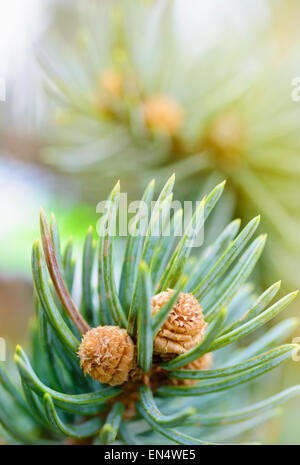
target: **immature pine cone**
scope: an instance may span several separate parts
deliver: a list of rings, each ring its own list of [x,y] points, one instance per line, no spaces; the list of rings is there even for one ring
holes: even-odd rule
[[[165,359],[172,356],[185,353],[188,350],[200,343],[204,336],[207,324],[204,320],[202,309],[197,300],[191,293],[181,293],[176,303],[173,307],[167,319],[159,331],[154,341],[154,354],[160,354]],[[165,303],[168,302],[174,292],[171,288],[156,295],[152,299],[152,314],[156,314]]]
[[[89,330],[83,337],[78,352],[80,359],[80,367],[94,379],[113,386],[122,384],[128,380],[129,372],[135,367],[135,348],[132,340],[125,330],[115,326],[100,326]]]
[[[242,120],[235,114],[226,113],[222,115],[215,120],[209,130],[208,129],[205,144],[213,150],[216,155],[228,161],[237,162],[239,158],[238,157],[245,145],[245,133]]]
[[[123,79],[121,74],[117,71],[108,69],[108,70],[103,71],[101,75],[100,76],[100,84],[103,89],[109,94],[116,97],[120,97],[122,95],[123,87]]]
[[[183,110],[179,104],[176,101],[169,97],[164,95],[158,95],[156,96],[152,96],[145,100],[144,105],[144,116],[146,125],[151,129],[157,130],[162,132],[167,133],[172,136],[176,135],[182,126],[184,117]]]

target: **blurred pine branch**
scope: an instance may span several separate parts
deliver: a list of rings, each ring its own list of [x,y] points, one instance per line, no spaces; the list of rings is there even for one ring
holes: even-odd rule
[[[280,9],[270,17],[267,29],[259,25],[244,33],[226,28],[211,45],[199,48],[198,54],[189,53],[178,29],[174,2],[123,2],[114,1],[103,4],[96,2],[85,2],[77,17],[79,25],[69,30],[68,42],[63,41],[62,31],[50,34],[40,48],[40,57],[44,71],[54,116],[53,124],[47,127],[44,160],[71,174],[78,179],[85,194],[94,201],[100,178],[104,189],[116,176],[121,177],[126,189],[134,194],[146,180],[154,176],[159,180],[176,171],[181,198],[193,198],[205,185],[227,177],[231,195],[227,197],[228,218],[233,212],[245,220],[258,211],[263,212],[265,228],[270,235],[270,242],[264,261],[263,275],[283,275],[289,283],[299,284],[299,255],[298,232],[300,215],[300,195],[298,187],[300,172],[299,152],[300,146],[299,127],[300,105],[291,100],[291,81],[297,72],[295,58],[295,43],[283,56],[276,42],[274,32]]]

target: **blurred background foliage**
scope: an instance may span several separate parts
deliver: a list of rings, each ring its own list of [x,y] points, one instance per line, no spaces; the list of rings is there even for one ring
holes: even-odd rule
[[[263,265],[263,279],[281,276],[287,285],[299,285],[299,248],[298,239],[300,196],[297,187],[300,175],[298,126],[300,107],[291,99],[291,81],[297,70],[297,46],[292,41],[288,48],[284,25],[278,28],[279,4],[269,11],[260,9],[259,19],[252,12],[246,25],[241,27],[225,19],[219,31],[198,46],[194,43],[189,48],[178,23],[183,7],[179,1],[176,9],[174,1],[152,2],[121,1],[117,2],[92,2],[82,6],[67,32],[65,27],[51,27],[39,48],[39,55],[45,74],[46,89],[51,103],[52,120],[48,120],[43,134],[42,161],[76,178],[84,199],[92,201],[110,186],[115,177],[121,178],[123,189],[136,199],[144,183],[154,176],[164,179],[175,171],[180,199],[195,198],[202,190],[225,178],[228,180],[227,196],[216,215],[226,222],[233,215],[246,220],[259,211],[263,217],[263,228],[270,233],[269,244]],[[101,172],[101,191],[98,183]]]
[[[296,0],[222,1],[200,2],[196,0],[117,1],[97,0],[79,1],[51,0],[10,0],[0,20],[0,75],[6,79],[6,102],[0,102],[0,211],[1,215],[0,244],[0,333],[13,342],[27,337],[26,322],[33,310],[31,286],[30,253],[32,242],[38,235],[38,212],[41,204],[48,212],[55,211],[64,238],[72,235],[76,247],[81,241],[88,226],[97,222],[96,204],[105,198],[116,179],[121,179],[122,192],[128,192],[131,200],[139,198],[145,183],[154,176],[158,179],[158,190],[169,174],[176,173],[177,197],[184,200],[197,198],[220,180],[227,178],[227,189],[221,204],[210,221],[206,235],[212,239],[232,217],[240,217],[244,222],[258,213],[262,214],[262,231],[268,232],[268,241],[256,279],[262,288],[281,278],[288,289],[299,287],[300,277],[300,192],[299,188],[300,172],[300,103],[292,100],[292,78],[300,76],[299,51],[299,4]],[[299,428],[295,428],[300,404],[295,401],[288,405],[282,422],[274,424],[266,433],[269,441],[299,443]],[[275,381],[283,387],[300,380],[294,363],[290,363]],[[292,314],[299,315],[299,303],[295,303]]]

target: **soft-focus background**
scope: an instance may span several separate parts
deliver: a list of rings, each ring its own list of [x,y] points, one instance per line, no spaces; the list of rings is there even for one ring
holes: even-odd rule
[[[147,180],[156,176],[159,187],[169,174],[176,172],[178,198],[184,200],[196,197],[224,178],[228,180],[227,192],[207,234],[211,238],[235,215],[245,221],[257,213],[262,213],[262,230],[268,232],[268,246],[262,258],[259,270],[253,278],[261,288],[281,278],[289,291],[300,285],[300,96],[295,78],[300,77],[299,2],[291,0],[212,0],[208,2],[196,0],[158,1],[52,0],[0,0],[0,222],[0,337],[6,337],[9,353],[17,341],[26,344],[30,318],[33,312],[30,258],[32,241],[39,235],[38,215],[41,204],[48,213],[54,210],[65,241],[71,234],[77,249],[88,226],[97,222],[96,203],[105,199],[114,181],[120,179],[123,192],[128,192],[131,199],[138,199]],[[280,421],[269,424],[264,432],[267,441],[300,444],[300,399],[287,404]],[[269,377],[270,385],[264,385],[265,393],[272,392],[274,382],[281,388],[300,381],[299,363],[290,362],[277,377]],[[288,315],[300,315],[299,298]]]

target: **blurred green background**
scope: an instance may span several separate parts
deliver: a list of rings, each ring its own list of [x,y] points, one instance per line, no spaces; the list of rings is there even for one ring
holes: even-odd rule
[[[195,199],[221,179],[228,179],[226,193],[206,232],[207,238],[213,238],[232,217],[240,217],[244,222],[258,213],[262,214],[262,230],[268,232],[268,245],[263,255],[259,270],[253,278],[261,288],[280,278],[288,291],[300,285],[300,189],[300,103],[294,81],[300,74],[299,2],[291,0],[248,0],[178,1],[32,0],[13,0],[1,6],[0,31],[0,78],[5,80],[5,100],[0,102],[0,336],[6,338],[9,347],[20,341],[25,343],[28,336],[28,321],[33,313],[30,259],[32,241],[39,235],[38,215],[41,204],[48,214],[54,210],[64,240],[72,236],[78,250],[87,227],[97,221],[96,204],[105,199],[114,182],[120,178],[123,192],[128,192],[131,200],[138,199],[146,182],[154,176],[158,179],[158,189],[169,174],[176,173],[176,196],[180,200]],[[269,422],[263,433],[267,441],[300,444],[300,400],[294,400],[287,405],[280,421]],[[270,384],[262,387],[266,394],[271,393],[275,383],[279,389],[300,381],[299,365],[289,362],[276,378],[270,377]],[[288,314],[299,316],[300,304],[299,298]]]

